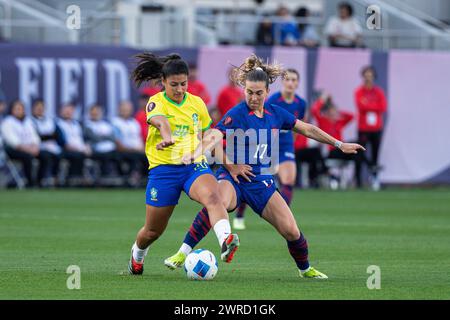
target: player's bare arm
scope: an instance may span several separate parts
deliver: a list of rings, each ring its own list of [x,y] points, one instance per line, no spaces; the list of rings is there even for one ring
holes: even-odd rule
[[[345,153],[350,154],[356,154],[360,150],[365,151],[365,148],[358,144],[354,143],[347,143],[339,141],[319,128],[311,124],[303,122],[304,121],[297,120],[293,129],[294,131],[319,142],[324,143],[335,146]]]
[[[150,124],[155,127],[159,130],[162,138],[162,140],[156,147],[157,150],[162,150],[167,147],[172,145],[175,143],[172,137],[171,128],[170,130],[170,125],[166,117],[162,116],[155,116],[150,119]]]
[[[216,129],[212,128],[204,132],[203,136],[202,143],[198,146],[193,155],[187,153],[183,158],[183,163],[186,164],[192,163],[192,161],[201,155],[213,150],[215,151],[215,156],[217,159],[221,159],[224,166],[229,172],[235,182],[239,183],[238,176],[242,176],[245,179],[250,182],[251,181],[250,176],[254,177],[255,175],[251,172],[252,170],[251,166],[244,164],[234,164],[227,156],[223,149],[221,144],[224,136],[222,132]]]
[[[196,159],[202,155],[216,148],[220,141],[221,142],[223,138],[223,134],[217,129],[212,128],[205,131],[200,135],[201,139],[201,143],[197,147],[193,153],[188,153],[183,156],[182,161],[185,165],[192,163]]]
[[[247,181],[251,182],[250,176],[255,178],[255,176],[252,172],[252,166],[245,164],[236,164],[228,158],[226,153],[221,145],[216,149],[216,158],[221,159],[222,163],[225,168],[230,174],[234,181],[239,184],[240,182],[237,176],[241,176]],[[218,140],[215,145],[217,148],[219,140],[221,142],[223,138],[223,134],[219,131],[222,138]]]

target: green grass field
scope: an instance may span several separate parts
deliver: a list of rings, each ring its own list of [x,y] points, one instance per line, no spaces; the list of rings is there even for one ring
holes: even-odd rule
[[[241,245],[232,264],[219,263],[219,273],[212,282],[188,282],[183,270],[169,271],[163,264],[163,259],[177,250],[189,225],[200,206],[183,196],[173,215],[166,233],[152,246],[146,259],[144,277],[132,277],[124,274],[136,233],[144,221],[144,190],[67,190],[45,191],[0,191],[0,299],[268,299],[450,299],[450,189],[432,189],[428,190],[389,190],[376,193],[361,191],[338,192],[297,190],[292,207],[300,227],[308,238],[311,264],[327,274],[330,279],[325,281],[301,279],[284,241],[274,229],[250,210],[247,216],[247,230],[240,232]],[[81,290],[68,290],[65,284],[69,275],[65,272],[69,265],[78,265],[81,270]],[[381,290],[369,290],[366,285],[369,275],[366,270],[371,264],[381,267]],[[199,247],[210,249],[219,257],[219,248],[215,235],[211,232]]]

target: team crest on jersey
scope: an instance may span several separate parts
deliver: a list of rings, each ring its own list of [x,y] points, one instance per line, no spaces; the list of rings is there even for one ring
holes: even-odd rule
[[[198,125],[198,122],[199,118],[197,113],[195,113],[192,115],[193,125],[196,126]]]
[[[146,109],[148,113],[152,111],[156,106],[157,105],[153,102],[149,102],[146,107]]]
[[[226,125],[230,125],[232,123],[232,119],[229,115],[224,121],[223,124]]]
[[[156,188],[151,188],[150,192],[151,200],[153,201],[157,201],[157,196],[158,192]]]

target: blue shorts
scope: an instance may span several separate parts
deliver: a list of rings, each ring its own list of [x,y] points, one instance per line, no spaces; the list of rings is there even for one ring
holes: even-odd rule
[[[295,155],[294,146],[292,145],[280,145],[279,152],[279,164],[280,164],[287,161],[294,161],[295,163]]]
[[[263,211],[271,197],[277,190],[274,177],[270,175],[260,175],[251,178],[251,183],[239,177],[240,182],[239,184],[235,182],[227,170],[222,167],[216,172],[216,178],[219,180],[227,180],[232,184],[235,190],[237,198],[237,208],[243,202],[247,203],[257,214],[261,216]]]
[[[190,189],[194,181],[200,176],[204,174],[209,174],[214,175],[206,162],[187,165],[160,165],[154,168],[149,171],[148,181],[146,191],[146,204],[156,207],[162,207],[176,205],[180,197],[182,190],[189,196]]]

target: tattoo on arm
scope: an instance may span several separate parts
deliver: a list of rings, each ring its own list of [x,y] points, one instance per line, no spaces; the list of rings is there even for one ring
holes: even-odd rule
[[[307,129],[307,136],[319,142],[328,144],[333,145],[334,145],[335,141],[335,139],[330,135],[325,132],[319,128],[315,126],[312,125],[311,124],[309,132]]]

